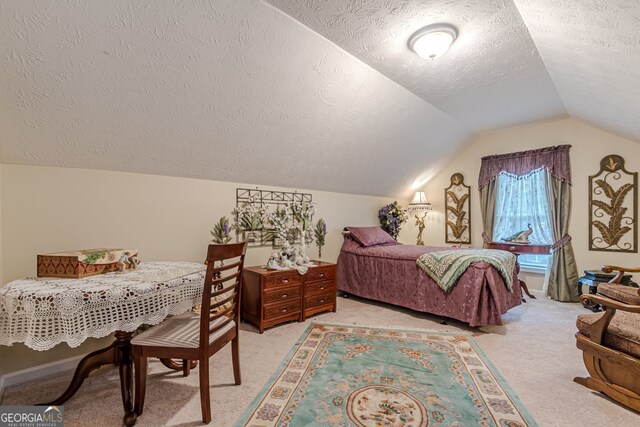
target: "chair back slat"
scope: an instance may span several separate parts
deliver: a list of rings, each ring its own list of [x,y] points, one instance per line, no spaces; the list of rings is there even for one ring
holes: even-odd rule
[[[241,270],[237,272],[223,277],[221,276],[213,276],[217,278],[212,280],[211,284],[214,285],[222,284],[233,279],[237,278],[241,274]]]
[[[223,266],[214,267],[214,273],[216,273],[232,269],[237,267],[240,266],[240,261],[238,261],[236,262],[231,264],[221,265]]]
[[[227,314],[232,312],[235,308],[237,304],[233,303],[232,305],[227,308],[223,311],[221,311],[214,315],[210,316],[209,320],[212,322],[223,316],[226,316]]]
[[[222,322],[218,325],[209,329],[209,333],[208,335],[214,334],[217,331],[221,329],[233,320],[232,318],[227,318],[226,320]]]
[[[237,244],[209,244],[206,261],[207,266],[201,306],[200,329],[200,347],[208,351],[210,339],[210,335],[215,333],[221,329],[228,326],[229,322],[235,321],[237,329],[240,318],[240,307],[242,284],[242,273],[247,245],[245,241]],[[221,321],[221,317],[227,317],[226,320]]]
[[[239,286],[240,282],[238,280],[231,285],[221,290],[214,292],[212,292],[211,297],[214,298],[218,296],[226,293],[235,288]],[[212,304],[212,308],[217,308],[213,306]]]
[[[220,311],[221,306],[222,308],[228,303],[234,300],[235,300],[235,292],[230,291],[228,291],[232,293],[230,296],[222,300],[218,301],[214,304],[211,305],[211,309],[209,311],[210,313]]]

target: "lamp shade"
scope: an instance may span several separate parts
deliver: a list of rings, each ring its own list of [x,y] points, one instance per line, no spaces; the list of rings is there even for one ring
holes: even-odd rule
[[[409,210],[428,211],[432,210],[432,205],[428,201],[426,196],[424,192],[418,190],[414,196],[408,207]]]

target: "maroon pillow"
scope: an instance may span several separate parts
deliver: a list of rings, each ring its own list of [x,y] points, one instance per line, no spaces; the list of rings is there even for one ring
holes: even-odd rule
[[[373,227],[346,227],[353,239],[364,247],[389,244],[397,244],[397,242],[386,232],[379,226],[375,226]]]

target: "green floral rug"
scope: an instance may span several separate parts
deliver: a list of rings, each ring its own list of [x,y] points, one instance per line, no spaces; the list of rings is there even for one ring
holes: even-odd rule
[[[400,330],[319,324],[312,324],[305,332],[280,368],[242,417],[237,426],[265,427],[270,426],[389,426],[393,427],[444,426],[488,426],[513,427],[537,425],[469,336],[422,331]]]

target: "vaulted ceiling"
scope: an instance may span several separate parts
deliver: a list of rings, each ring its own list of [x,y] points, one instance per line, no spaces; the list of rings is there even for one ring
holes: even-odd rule
[[[512,0],[402,0],[398,1],[370,0],[351,1],[347,7],[344,0],[266,0],[269,2],[430,103],[474,130],[481,131],[517,125],[527,122],[558,117],[567,113],[541,58]],[[408,49],[407,41],[412,34],[425,25],[442,22],[450,23],[459,29],[459,37],[446,55],[431,61],[422,59]]]
[[[640,75],[640,3],[633,0],[267,0],[221,0],[196,2],[141,0],[94,1],[90,0],[2,0],[0,7],[0,161],[7,163],[76,167],[137,172],[387,196],[406,194],[412,185],[428,180],[479,132],[569,115],[593,122],[599,126],[640,141]],[[448,22],[459,27],[459,37],[447,54],[433,61],[422,60],[406,48],[407,38],[419,27],[436,22]]]

